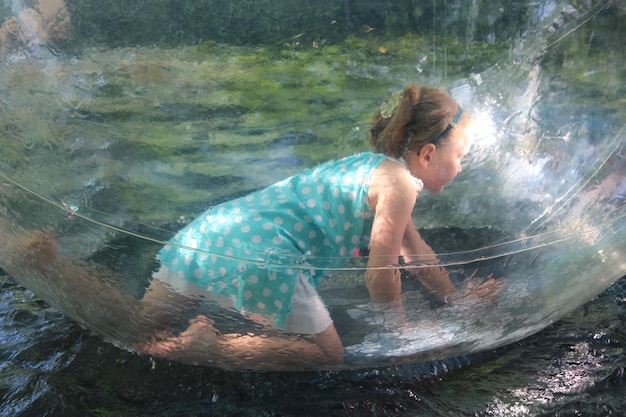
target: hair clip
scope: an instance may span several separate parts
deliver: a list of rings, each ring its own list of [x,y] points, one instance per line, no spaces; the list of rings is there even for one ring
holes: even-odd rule
[[[395,113],[403,96],[402,91],[400,91],[395,93],[384,103],[380,106],[380,114],[382,118],[388,118],[392,117]]]

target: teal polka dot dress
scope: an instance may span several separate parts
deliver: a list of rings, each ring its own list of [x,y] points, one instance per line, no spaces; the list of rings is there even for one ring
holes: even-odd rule
[[[315,286],[324,274],[323,268],[342,266],[358,248],[368,244],[374,214],[367,201],[370,175],[388,156],[367,152],[321,164],[249,195],[212,207],[183,229],[159,252],[158,260],[180,278],[209,291],[228,297],[239,311],[261,314],[272,320],[277,328],[284,328],[289,311],[295,283],[299,274],[305,273]]]

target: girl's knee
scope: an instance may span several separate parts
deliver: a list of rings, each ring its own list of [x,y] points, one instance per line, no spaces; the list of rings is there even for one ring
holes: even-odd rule
[[[322,351],[331,365],[339,365],[343,363],[344,353],[344,348],[340,338],[332,322],[324,331],[315,335],[315,343]]]

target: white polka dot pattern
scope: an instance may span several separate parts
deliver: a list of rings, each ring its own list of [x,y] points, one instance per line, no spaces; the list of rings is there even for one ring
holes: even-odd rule
[[[336,161],[330,161],[279,182],[255,193],[214,207],[189,224],[170,241],[175,244],[164,247],[158,255],[160,261],[186,280],[211,291],[218,292],[234,300],[235,307],[273,319],[277,328],[283,328],[290,308],[294,285],[300,269],[267,265],[282,255],[309,255],[322,258],[324,266],[333,267],[342,265],[358,246],[365,245],[371,231],[372,210],[367,203],[367,194],[371,173],[387,156],[367,152],[355,155]],[[315,284],[324,275],[323,271],[305,270]]]

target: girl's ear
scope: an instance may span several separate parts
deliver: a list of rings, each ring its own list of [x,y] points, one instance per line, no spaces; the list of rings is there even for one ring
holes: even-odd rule
[[[425,167],[428,165],[432,158],[433,154],[436,150],[436,146],[433,144],[429,143],[429,144],[423,146],[417,154],[419,163],[423,166]]]

